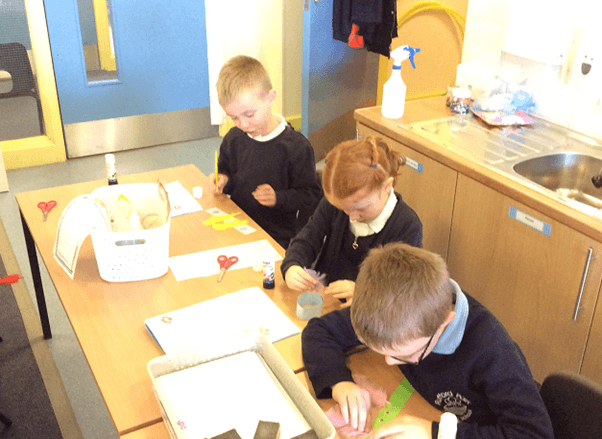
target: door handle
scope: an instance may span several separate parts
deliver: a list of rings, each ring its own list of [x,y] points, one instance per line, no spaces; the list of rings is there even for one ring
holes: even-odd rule
[[[581,282],[578,296],[573,316],[573,320],[576,321],[579,312],[583,307],[580,306],[581,302],[584,288],[588,273],[592,257],[593,249],[589,247],[585,266],[584,269]]]

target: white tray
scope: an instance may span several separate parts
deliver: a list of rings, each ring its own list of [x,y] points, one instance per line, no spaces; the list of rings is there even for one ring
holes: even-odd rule
[[[289,439],[313,428],[319,439],[332,439],[335,435],[335,430],[317,403],[269,341],[265,334],[248,332],[226,346],[213,344],[203,352],[198,352],[185,356],[161,356],[150,361],[147,366],[165,423],[173,439],[210,438],[234,428],[243,439],[253,439],[253,434],[259,420],[281,423],[281,439]],[[245,367],[237,366],[245,363]]]

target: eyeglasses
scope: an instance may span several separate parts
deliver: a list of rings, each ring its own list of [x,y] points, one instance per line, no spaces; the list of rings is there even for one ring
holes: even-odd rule
[[[399,357],[392,356],[390,357],[402,363],[410,365],[418,365],[423,359],[435,335],[436,334],[433,334],[428,341],[418,360],[416,362],[410,361],[407,360]]]

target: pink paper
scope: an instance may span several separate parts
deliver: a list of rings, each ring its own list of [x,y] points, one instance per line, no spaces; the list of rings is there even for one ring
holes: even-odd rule
[[[353,378],[355,382],[360,388],[366,402],[370,401],[371,407],[375,407],[379,411],[387,404],[388,400],[386,390],[370,382],[366,376],[353,374]],[[366,436],[367,432],[358,430],[347,424],[344,419],[341,412],[340,405],[337,404],[327,411],[326,415],[337,431],[338,435],[348,437]]]

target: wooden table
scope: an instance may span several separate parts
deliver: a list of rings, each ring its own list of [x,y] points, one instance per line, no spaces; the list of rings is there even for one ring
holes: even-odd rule
[[[34,245],[37,246],[109,411],[118,433],[123,435],[160,422],[161,417],[146,367],[149,360],[164,354],[145,328],[145,319],[252,286],[262,287],[262,274],[247,268],[228,271],[220,284],[216,282],[217,276],[190,279],[178,282],[170,271],[160,278],[136,282],[112,283],[104,281],[100,277],[90,237],[82,244],[73,281],[53,258],[53,249],[58,222],[62,211],[75,196],[89,193],[106,184],[105,180],[89,182],[21,193],[16,195],[22,217],[26,239],[29,233],[33,277],[42,321],[46,313]],[[253,221],[242,212],[237,218],[247,219],[256,232],[245,235],[233,229],[218,232],[202,224],[210,215],[207,210],[215,206],[228,213],[239,212],[239,208],[225,195],[213,196],[208,178],[192,165],[119,177],[119,183],[154,182],[160,180],[167,183],[178,180],[191,193],[194,186],[203,186],[202,212],[173,217],[170,228],[170,257],[265,239],[283,256],[285,251]],[[276,267],[276,289],[263,290],[301,330],[307,323],[296,317],[296,301],[298,294],[286,287],[277,262]],[[275,343],[276,347],[294,372],[303,370],[300,335]],[[57,207],[49,214],[46,222],[42,222],[42,213],[37,207],[38,201],[57,200]],[[324,313],[338,307],[335,301],[325,300]]]
[[[347,357],[347,362],[352,372],[364,375],[373,383],[385,389],[388,395],[392,395],[404,377],[398,367],[387,365],[383,356],[372,351],[366,350]],[[432,406],[415,391],[397,416],[407,415],[414,416],[432,421],[440,421],[441,412]],[[121,439],[170,439],[165,423],[161,422],[129,434],[124,435]],[[312,386],[306,371],[301,371],[295,374],[301,382],[315,398]],[[331,399],[318,400],[318,404],[325,412],[337,403]],[[373,409],[373,416],[378,412]]]

